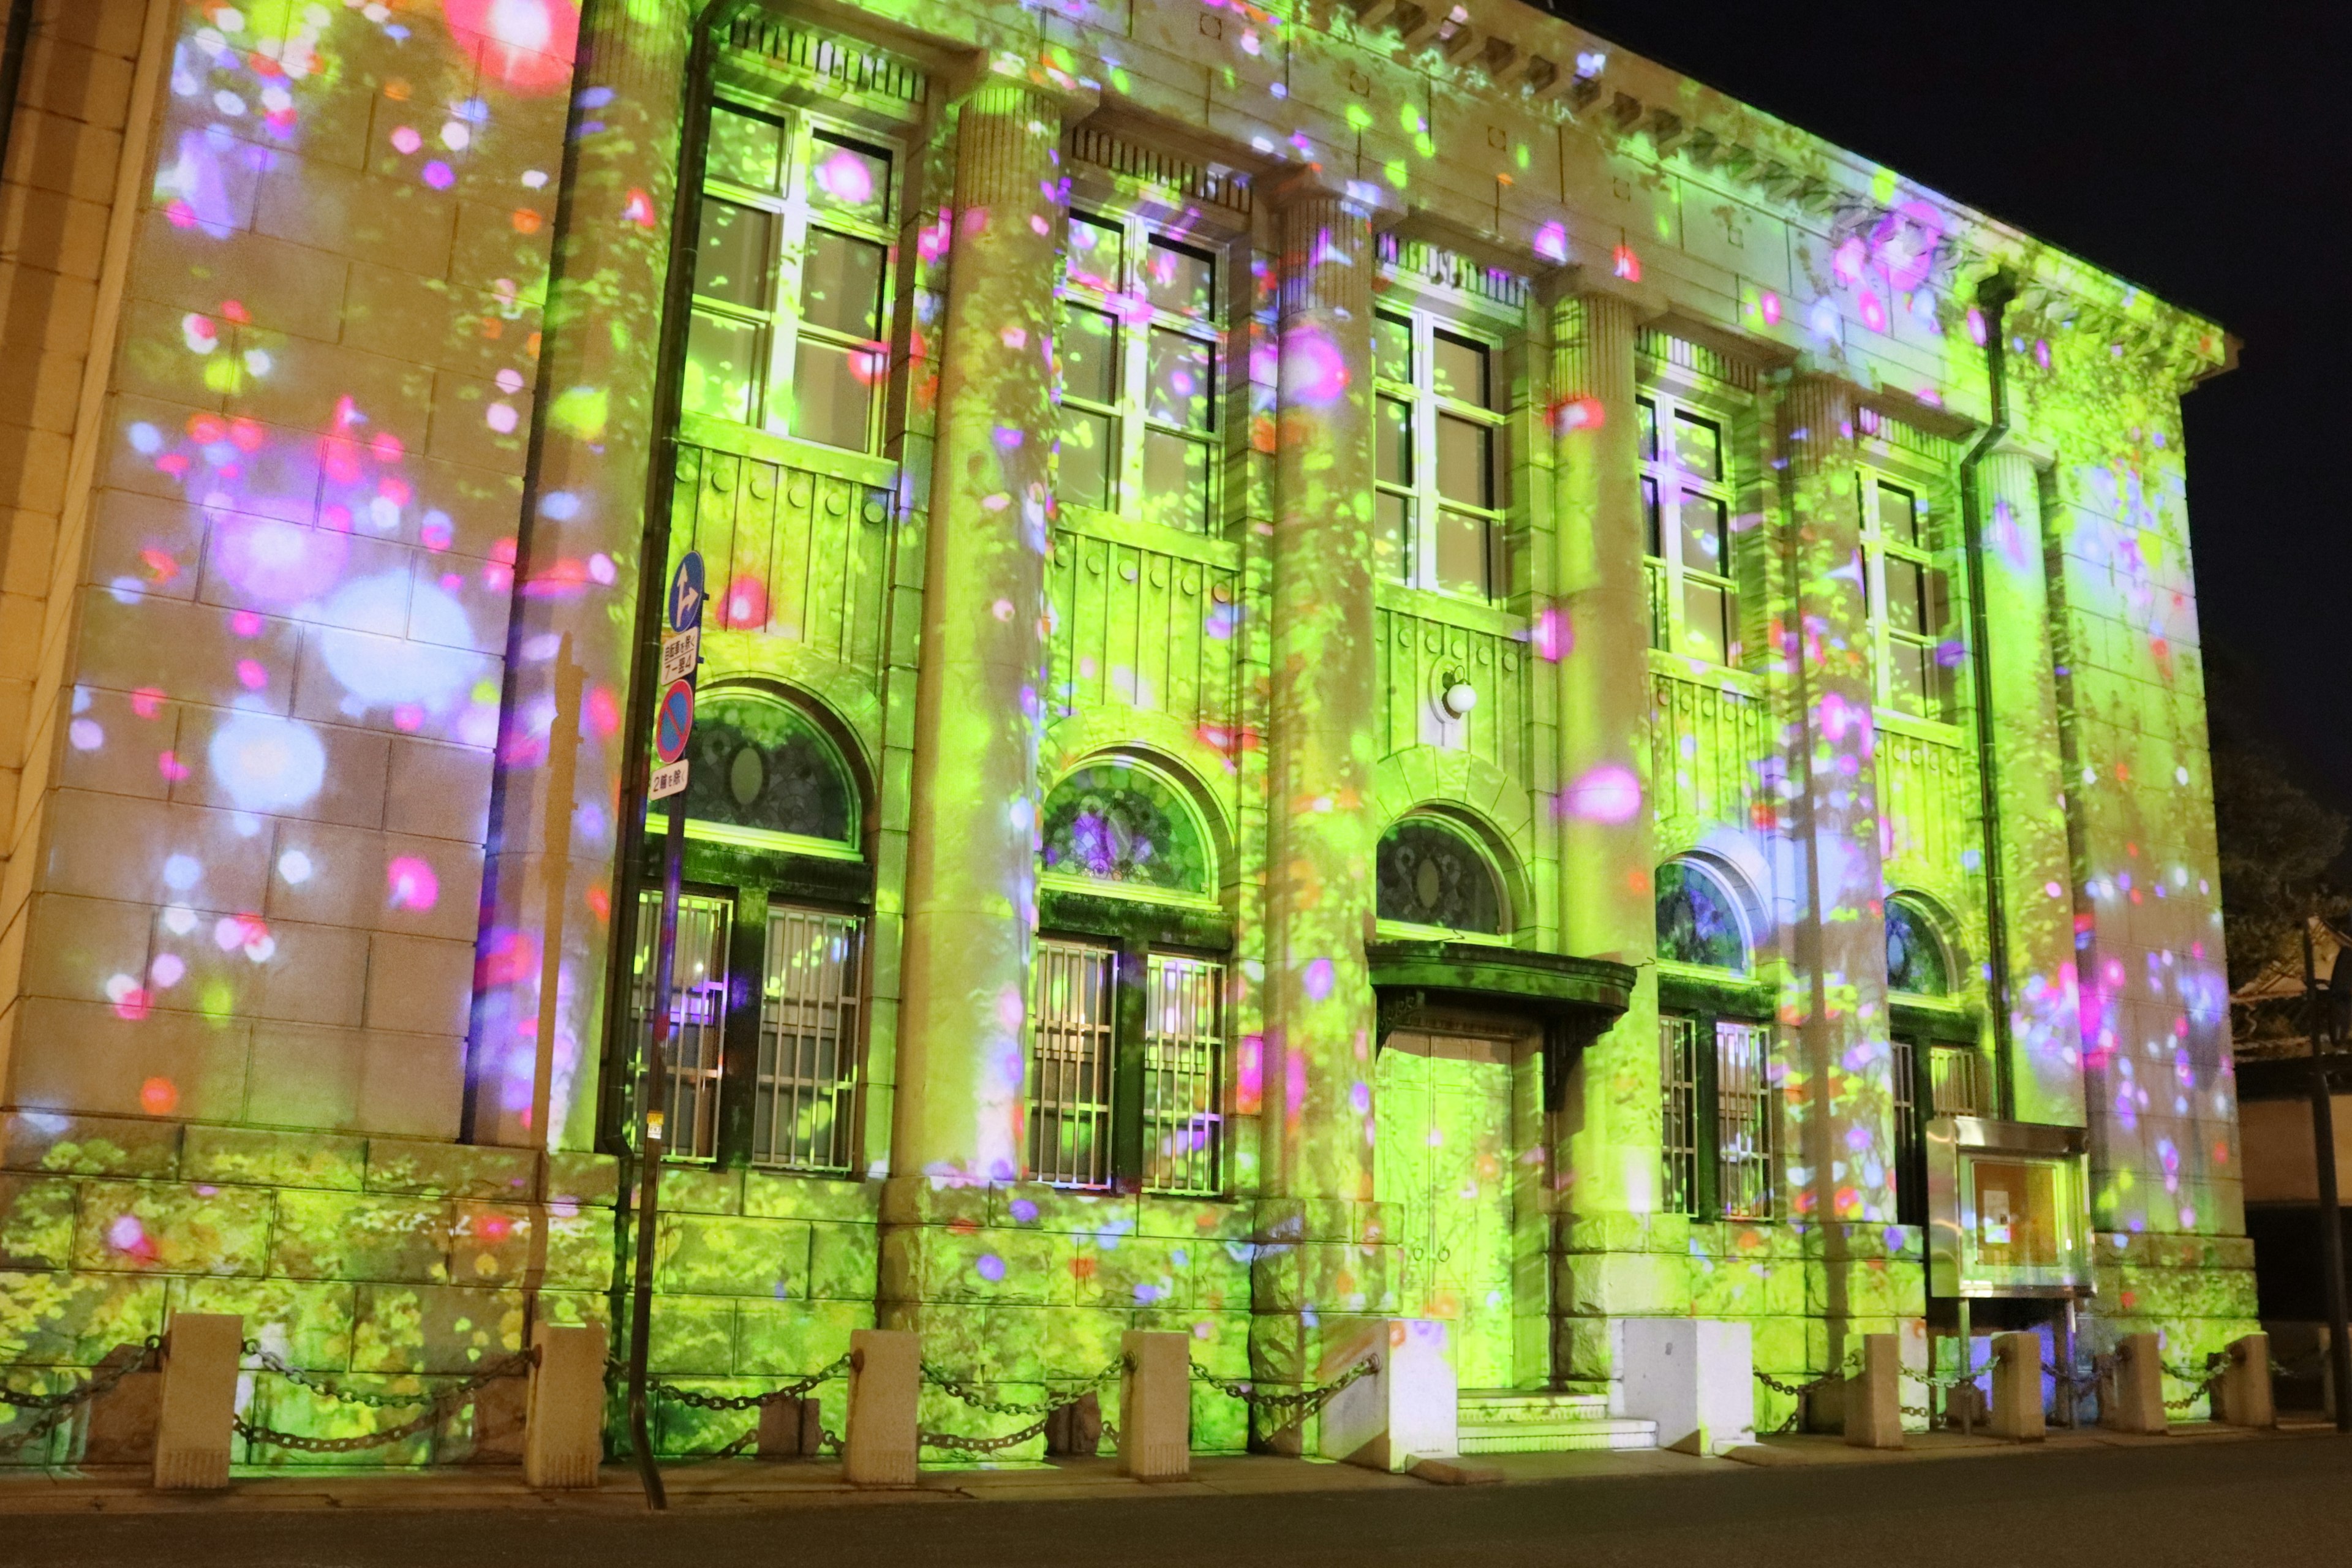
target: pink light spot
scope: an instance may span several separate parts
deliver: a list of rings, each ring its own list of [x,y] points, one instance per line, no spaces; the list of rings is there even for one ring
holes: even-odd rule
[[[1638,777],[1629,767],[1614,763],[1598,765],[1579,777],[1561,796],[1562,814],[1605,826],[1620,826],[1633,819],[1643,807],[1643,790]]]
[[[387,864],[388,908],[421,910],[431,910],[437,904],[439,892],[437,875],[428,862],[413,856],[394,857]]]
[[[267,685],[268,678],[267,668],[256,659],[241,659],[236,668],[239,684],[250,690],[258,690]]]
[[[418,152],[422,145],[422,136],[414,127],[404,125],[395,128],[390,134],[390,142],[394,148],[403,155],[412,155]]]

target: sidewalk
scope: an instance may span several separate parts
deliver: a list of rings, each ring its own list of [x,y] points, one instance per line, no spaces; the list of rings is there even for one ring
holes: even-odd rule
[[[1334,1463],[1265,1456],[1198,1458],[1186,1482],[1141,1483],[1121,1477],[1112,1458],[929,1472],[909,1489],[860,1489],[845,1485],[837,1464],[730,1459],[667,1464],[663,1472],[673,1510],[759,1510],[850,1506],[1437,1489],[1423,1479]],[[514,1467],[384,1472],[312,1468],[245,1471],[219,1494],[166,1494],[151,1489],[143,1468],[0,1473],[0,1515],[338,1510],[501,1510],[639,1513],[645,1506],[634,1468],[609,1464],[597,1491],[536,1493],[523,1489]],[[2165,1436],[2133,1436],[2100,1431],[2056,1432],[2038,1447],[1951,1433],[1911,1434],[1903,1450],[1860,1450],[1832,1436],[1776,1436],[1717,1458],[1654,1450],[1477,1456],[1461,1463],[1507,1485],[1591,1479],[1738,1472],[1741,1468],[1876,1465],[2095,1448],[2284,1441],[2333,1434],[2332,1426],[2302,1423],[2269,1432],[2187,1423]]]

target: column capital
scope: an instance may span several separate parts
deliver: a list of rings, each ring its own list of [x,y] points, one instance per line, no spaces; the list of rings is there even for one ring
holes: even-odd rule
[[[1654,286],[1617,277],[1612,268],[1580,262],[1549,268],[1537,274],[1533,280],[1538,300],[1554,311],[1578,300],[1606,299],[1628,309],[1636,326],[1662,319],[1671,308],[1664,293]]]
[[[1082,121],[1100,109],[1100,89],[1015,55],[981,52],[961,65],[950,79],[950,97],[961,108],[979,100],[987,110],[1009,110],[1017,106],[1013,94],[1026,95],[1040,117],[1051,116],[1065,127]]]

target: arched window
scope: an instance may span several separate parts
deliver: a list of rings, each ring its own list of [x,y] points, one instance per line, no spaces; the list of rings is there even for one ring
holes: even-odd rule
[[[1734,895],[1721,877],[1695,861],[1677,860],[1659,868],[1655,899],[1657,944],[1660,957],[1673,962],[1741,973],[1749,968],[1747,933]]]
[[[1114,757],[1077,769],[1052,790],[1044,807],[1042,869],[1050,876],[1110,885],[1137,892],[1212,898],[1218,892],[1214,858],[1196,811],[1174,784],[1150,767]]]
[[[1157,1195],[1216,1196],[1224,1190],[1226,929],[1216,903],[1223,879],[1215,847],[1194,800],[1169,775],[1135,759],[1108,755],[1074,770],[1048,793],[1042,812],[1040,937],[1032,980],[1032,1040],[1027,1085],[1028,1176],[1041,1183],[1096,1191],[1132,1183]]]
[[[1433,816],[1417,815],[1402,818],[1390,828],[1379,844],[1377,860],[1377,912],[1379,920],[1491,936],[1508,935],[1507,904],[1493,864],[1465,830]]]
[[[669,1156],[845,1176],[855,1164],[856,1095],[863,1034],[865,931],[871,888],[863,864],[861,792],[840,750],[804,709],[757,690],[716,687],[700,702],[686,755],[690,769],[686,791],[649,807],[647,880],[641,884],[635,927],[634,1005],[642,1053],[650,1040],[663,890],[657,868],[669,809],[684,801],[686,841],[670,1009]],[[749,1097],[749,1115],[722,1114],[721,1100]],[[730,1074],[728,1057],[748,1049],[756,1059]]]
[[[1898,894],[1887,900],[1885,906],[1885,957],[1888,987],[1893,991],[1928,996],[1945,996],[1951,991],[1951,965],[1932,916],[1917,900]]]
[[[780,700],[742,693],[714,694],[698,706],[687,753],[689,768],[685,807],[697,837],[797,851],[857,852],[859,837],[857,793],[847,766],[831,741],[802,710]],[[654,813],[665,816],[665,803],[656,803]]]

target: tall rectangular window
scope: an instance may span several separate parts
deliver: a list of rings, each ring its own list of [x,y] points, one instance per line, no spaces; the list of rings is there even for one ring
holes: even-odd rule
[[[1060,378],[1061,420],[1056,492],[1058,500],[1200,533],[1214,526],[1221,381],[1224,353],[1220,258],[1216,252],[1156,231],[1141,220],[1074,210],[1068,222],[1055,358]]]
[[[1928,1220],[1924,1131],[1931,1118],[1947,1115],[1981,1116],[1992,1113],[1990,1077],[1983,1056],[1972,1047],[1939,1043],[1924,1044],[1898,1037],[1893,1040],[1898,1221],[1907,1225],[1925,1225]],[[1922,1074],[1921,1052],[1925,1052],[1925,1070]]]
[[[1108,1189],[1114,1175],[1112,1141],[1116,949],[1044,940],[1038,943],[1033,974],[1033,1036],[1028,1093],[1030,1174],[1036,1181],[1082,1189]]]
[[[1737,595],[1732,563],[1732,484],[1724,422],[1693,409],[1662,392],[1637,399],[1645,543],[1651,583],[1653,646],[1709,664],[1737,665],[1740,656]]]
[[[1663,1159],[1661,1208],[1666,1212],[1694,1215],[1699,1213],[1700,1092],[1698,1049],[1699,1024],[1696,1018],[1663,1014],[1658,1021],[1663,1096]]]
[[[1864,486],[1864,539],[1869,568],[1869,604],[1880,675],[1880,702],[1898,711],[1920,718],[1948,721],[1954,694],[1951,661],[1960,647],[1956,638],[1948,638],[1952,608],[1947,574],[1936,564],[1930,515],[1916,490],[1873,478]]]
[[[890,148],[805,117],[781,118],[725,104],[713,107],[696,254],[694,294],[683,402],[686,410],[857,452],[879,449],[881,394],[887,378],[887,334],[894,256],[897,157]]]
[[[1224,1047],[1223,1018],[1223,965],[1214,961],[1155,953],[1149,958],[1145,1006],[1143,1125],[1144,1190],[1181,1195],[1216,1195],[1223,1192]]]
[[[755,1163],[818,1173],[846,1173],[851,1164],[864,925],[857,917],[772,904],[768,918],[751,1154]]]
[[[683,1161],[710,1160],[717,1155],[720,1081],[723,1068],[733,903],[726,897],[686,893],[679,899],[670,1003],[671,1035],[665,1052],[668,1083],[664,1121],[665,1157]],[[649,1062],[656,1005],[655,993],[663,895],[657,889],[641,892],[633,977],[633,1004],[641,1062]]]
[[[1376,433],[1375,571],[1392,581],[1483,600],[1508,594],[1503,546],[1503,487],[1506,395],[1496,347],[1467,331],[1420,311],[1400,313],[1383,310],[1375,317]]]
[[[1715,1029],[1717,1191],[1719,1211],[1727,1218],[1759,1220],[1771,1218],[1775,1207],[1773,1100],[1769,1079],[1769,1026],[1727,1021],[1717,1021]]]

